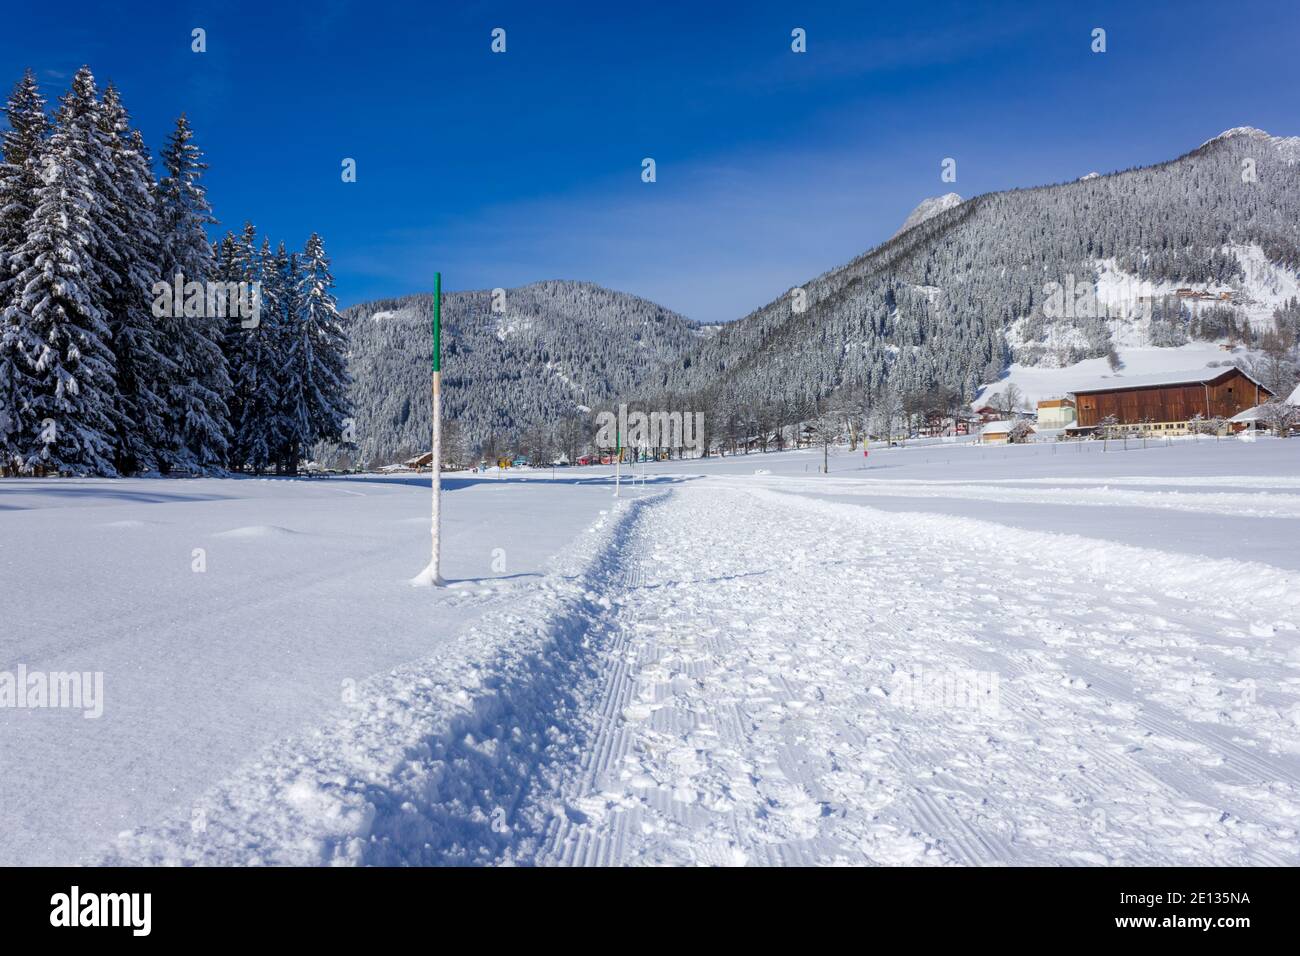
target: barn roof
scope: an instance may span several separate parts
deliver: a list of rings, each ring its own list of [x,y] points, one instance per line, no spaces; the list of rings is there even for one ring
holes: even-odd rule
[[[1152,387],[1169,387],[1183,385],[1198,385],[1212,383],[1232,373],[1239,373],[1261,388],[1267,388],[1238,366],[1206,367],[1202,369],[1132,375],[1120,375],[1105,377],[1073,390],[1074,395]]]
[[[1300,406],[1300,385],[1299,383],[1286,400],[1286,403],[1293,405]]]

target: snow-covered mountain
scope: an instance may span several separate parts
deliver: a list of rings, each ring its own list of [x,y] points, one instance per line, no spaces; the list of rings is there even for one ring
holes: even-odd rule
[[[894,237],[927,220],[960,204],[964,199],[954,191],[940,196],[925,199],[915,207],[895,234]]]
[[[505,314],[492,314],[489,292],[448,296],[448,409],[470,441],[512,440],[533,426],[550,427],[585,408],[616,399],[645,399],[703,411],[709,425],[800,421],[830,402],[970,400],[1012,366],[1046,370],[1111,359],[1120,351],[1231,341],[1247,353],[1276,327],[1290,335],[1300,334],[1300,140],[1244,127],[1228,130],[1174,161],[1046,186],[986,194],[963,200],[954,193],[922,201],[893,238],[848,263],[801,283],[802,295],[786,294],[737,321],[703,328],[650,302],[583,283],[541,283],[510,292]],[[425,445],[428,296],[364,305],[352,310],[354,394],[364,461]]]
[[[495,299],[491,290],[443,293],[445,414],[476,445],[498,435],[503,450],[531,427],[545,422],[549,427],[620,394],[633,394],[656,386],[664,366],[679,360],[708,330],[643,298],[583,282],[556,280],[508,289]],[[357,305],[343,314],[349,330],[358,461],[375,464],[404,459],[428,447],[431,424],[429,407],[432,295],[421,294]]]
[[[1297,137],[1278,137],[1255,130],[1229,130],[1179,159],[1055,185],[979,195],[937,212],[866,254],[801,284],[800,311],[789,293],[722,329],[669,372],[665,389],[689,394],[715,420],[795,417],[845,395],[862,402],[885,395],[922,402],[954,392],[969,399],[1014,363],[1028,367],[1063,367],[1106,356],[1118,348],[1178,347],[1190,341],[1232,340],[1251,348],[1279,321],[1288,335],[1300,331],[1300,272],[1300,164],[1295,163]]]
[[[1215,143],[1235,138],[1250,141],[1259,146],[1273,149],[1288,164],[1300,163],[1300,136],[1280,137],[1254,127],[1236,127],[1227,130],[1203,144],[1202,149]]]

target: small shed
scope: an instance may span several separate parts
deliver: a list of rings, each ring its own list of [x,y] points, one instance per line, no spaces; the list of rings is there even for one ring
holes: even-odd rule
[[[1003,419],[990,422],[984,425],[980,432],[980,443],[985,444],[1010,444],[1013,431],[1023,420]],[[1030,424],[1027,429],[1031,432],[1037,431]]]
[[[1264,430],[1266,426],[1261,413],[1262,406],[1254,406],[1239,413],[1227,420],[1231,431],[1235,432]]]

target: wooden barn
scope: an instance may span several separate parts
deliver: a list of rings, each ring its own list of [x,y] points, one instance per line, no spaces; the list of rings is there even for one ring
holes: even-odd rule
[[[1271,392],[1240,369],[1234,366],[1149,375],[1121,376],[1100,380],[1095,386],[1075,390],[1077,421],[1075,428],[1081,430],[1093,429],[1105,419],[1113,417],[1118,426],[1129,431],[1141,430],[1163,434],[1185,434],[1193,417],[1228,419],[1273,397]]]

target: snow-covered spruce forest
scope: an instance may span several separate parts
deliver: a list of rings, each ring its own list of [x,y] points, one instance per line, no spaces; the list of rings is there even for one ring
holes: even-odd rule
[[[333,294],[329,260],[320,237],[313,233],[300,253],[259,238],[252,224],[212,245],[205,228],[215,222],[202,180],[206,166],[185,116],[179,118],[163,149],[158,179],[148,148],[111,83],[100,93],[90,69],[81,68],[52,115],[31,71],[18,82],[7,102],[0,181],[0,474],[123,475],[145,473],[218,473],[228,470],[293,472],[312,445],[341,438],[349,411],[346,341]],[[203,285],[234,282],[261,289],[255,323],[245,315],[214,314]],[[159,310],[154,285],[179,278],[185,291],[183,308]]]
[[[704,328],[642,299],[578,282],[546,282],[506,291],[503,311],[494,313],[489,292],[444,295],[446,408],[466,455],[529,448],[567,450],[572,434],[594,435],[587,410],[621,401],[705,412],[706,439],[762,433],[845,406],[890,415],[955,409],[1013,363],[1058,366],[1114,354],[1117,321],[1100,315],[1049,317],[1044,309],[1047,282],[1096,283],[1103,267],[1138,282],[1236,286],[1247,279],[1238,249],[1256,247],[1267,261],[1293,274],[1300,263],[1300,139],[1236,129],[1171,162],[1050,186],[982,195],[957,204],[935,203],[939,211],[869,252],[802,285],[808,307],[797,313],[789,293],[735,322]],[[382,463],[427,448],[430,296],[411,296],[348,309],[360,463]],[[1270,347],[1285,359],[1268,366],[1292,385],[1300,306],[1290,299],[1260,328],[1235,303],[1194,312],[1172,297],[1158,302],[1141,333],[1147,346],[1176,346],[1193,339],[1232,339],[1253,348]]]
[[[491,291],[443,293],[444,408],[449,445],[469,443],[482,455],[514,449],[532,433],[543,431],[561,445],[588,441],[595,433],[588,421],[588,410],[607,405],[621,396],[647,393],[662,383],[663,369],[683,356],[701,336],[711,331],[645,299],[582,282],[546,281],[506,291],[504,313],[493,313]],[[357,423],[355,462],[371,464],[401,460],[428,449],[430,432],[430,347],[433,296],[429,294],[366,303],[347,310]],[[344,465],[352,460],[346,448],[340,456]]]

